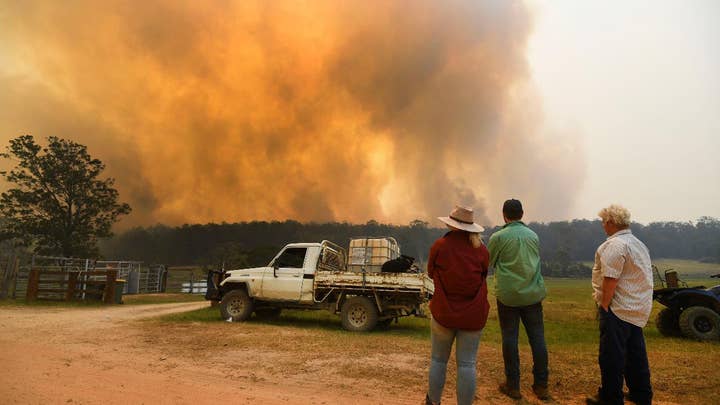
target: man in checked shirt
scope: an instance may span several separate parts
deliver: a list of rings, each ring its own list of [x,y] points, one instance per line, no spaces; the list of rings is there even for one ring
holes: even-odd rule
[[[630,213],[626,208],[616,205],[611,205],[598,213],[608,239],[597,248],[592,276],[593,297],[598,305],[600,337],[598,359],[601,372],[601,385],[596,396],[587,398],[587,404],[623,404],[623,379],[629,388],[627,399],[637,404],[650,404],[652,400],[652,392],[649,367],[645,343],[642,329],[647,323],[652,307],[653,280],[649,252],[646,246],[632,234],[629,228],[630,222]]]

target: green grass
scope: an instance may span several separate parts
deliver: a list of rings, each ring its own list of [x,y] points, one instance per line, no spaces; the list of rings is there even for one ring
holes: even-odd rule
[[[544,302],[544,318],[548,345],[574,345],[585,346],[597,344],[597,324],[595,316],[596,306],[591,297],[590,280],[564,279],[545,279],[549,294]],[[250,323],[265,324],[291,328],[343,332],[339,317],[323,310],[314,311],[284,310],[279,318],[274,320],[260,320],[252,317]],[[375,330],[370,334],[387,334],[422,339],[429,338],[429,318],[405,317],[394,323],[386,330]],[[160,321],[177,322],[222,322],[218,307],[209,307],[185,313],[169,315],[156,319]],[[483,332],[483,340],[500,342],[500,333],[496,310],[495,298],[491,290],[488,298],[491,303],[491,309],[488,320]],[[645,330],[653,329],[652,337],[656,331],[652,321]],[[527,344],[526,340],[521,339],[521,344]],[[657,308],[653,315],[659,311]]]
[[[678,275],[681,279],[686,278],[692,278],[701,277],[706,278],[715,274],[720,274],[720,264],[714,263],[705,263],[693,260],[671,259],[658,259],[653,261],[660,271],[662,275],[665,270],[673,269],[678,272]]]
[[[678,275],[681,280],[686,279],[708,278],[712,275],[716,274],[720,274],[720,264],[716,263],[705,263],[694,260],[676,259],[656,259],[652,262],[658,269],[663,277],[664,279],[664,272],[671,269],[677,271]],[[594,263],[591,261],[583,261],[582,263],[592,268]]]
[[[545,278],[548,294],[543,305],[547,345],[589,347],[597,345],[598,337],[596,315],[596,306],[591,296],[592,290],[589,279],[559,279]],[[343,332],[339,317],[323,310],[314,311],[284,310],[279,318],[274,320],[261,320],[254,317],[248,322],[303,329]],[[375,330],[370,334],[385,334],[424,339],[429,338],[429,318],[405,317],[394,323],[386,330]],[[218,307],[209,307],[189,312],[164,316],[156,320],[171,322],[225,322],[221,319]],[[491,303],[491,309],[488,320],[483,332],[483,340],[499,342],[501,337],[497,316],[495,298],[492,292],[492,280],[490,280],[490,293],[488,298]],[[654,303],[653,312],[645,331],[648,340],[658,340],[665,341],[669,339],[660,335],[654,324],[654,320],[662,305]],[[718,284],[718,279],[700,279],[695,281],[703,282],[706,286]],[[523,330],[521,326],[521,344],[527,345]]]
[[[591,295],[590,280],[564,279],[547,279],[548,295],[543,304],[547,347],[570,348],[579,352],[592,352],[597,349],[598,339],[598,327],[596,319],[596,307]],[[274,320],[262,320],[251,317],[250,324],[277,326],[301,330],[317,331],[333,334],[348,334],[342,328],[339,317],[323,310],[316,311],[284,310],[279,318]],[[720,344],[698,342],[677,338],[670,338],[661,336],[654,324],[655,316],[664,307],[655,301],[650,319],[644,330],[648,346],[661,346],[668,347],[677,352],[701,352],[705,350],[715,351],[720,357]],[[394,323],[386,330],[381,329],[372,331],[369,335],[401,336],[416,339],[429,339],[429,318],[405,317]],[[219,307],[208,307],[189,312],[169,315],[155,319],[161,322],[225,322],[220,316]],[[501,340],[494,296],[491,291],[489,297],[491,308],[489,318],[483,333],[483,341],[497,346]],[[528,345],[523,329],[521,324],[520,343],[522,347]],[[706,281],[705,286],[712,284]],[[712,279],[716,284],[718,279]]]

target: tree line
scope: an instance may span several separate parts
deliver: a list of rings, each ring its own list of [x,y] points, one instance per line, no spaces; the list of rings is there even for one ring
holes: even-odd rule
[[[285,244],[293,242],[317,242],[327,239],[346,247],[351,237],[392,236],[399,242],[402,253],[413,257],[421,263],[425,263],[430,245],[445,233],[446,229],[431,227],[427,222],[416,220],[405,226],[379,223],[373,220],[365,224],[335,223],[305,223],[290,220],[271,222],[256,221],[249,222],[196,225],[137,227],[100,243],[101,253],[106,257],[139,260],[149,263],[163,263],[171,265],[194,265],[231,268],[266,265],[275,253]],[[590,268],[580,262],[593,261],[595,250],[606,238],[599,220],[575,220],[557,222],[528,224],[539,236],[544,275],[567,277],[583,277],[590,275]],[[694,223],[676,222],[656,222],[648,225],[632,224],[631,229],[649,248],[653,258],[691,259],[709,262],[720,262],[720,220],[704,216]],[[484,240],[502,227],[486,228]]]
[[[404,226],[369,221],[365,224],[335,223],[301,223],[296,221],[250,222],[195,225],[138,227],[116,236],[111,232],[113,224],[131,211],[130,205],[120,201],[113,178],[103,178],[104,164],[90,155],[85,146],[70,140],[49,136],[43,146],[31,135],[24,135],[11,140],[0,157],[15,163],[11,170],[0,171],[0,177],[12,186],[0,195],[0,252],[20,252],[71,257],[121,259],[173,265],[195,265],[232,268],[265,265],[280,248],[289,242],[311,242],[326,239],[345,246],[352,237],[392,236],[398,241],[404,254],[414,257],[424,266],[430,245],[447,231],[417,219]],[[540,237],[543,274],[554,276],[588,276],[591,269],[580,262],[593,260],[595,249],[605,238],[599,221],[574,220],[570,221],[528,224]],[[648,225],[632,224],[632,230],[649,248],[653,258],[691,259],[720,263],[720,220],[703,216],[695,222],[656,222]],[[485,240],[500,227],[485,230]]]

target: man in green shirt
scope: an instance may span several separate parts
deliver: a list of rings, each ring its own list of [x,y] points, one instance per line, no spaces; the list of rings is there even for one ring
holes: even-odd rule
[[[501,230],[493,234],[489,240],[490,264],[495,269],[495,291],[497,299],[498,313],[502,336],[502,343],[506,380],[499,388],[502,393],[514,399],[521,399],[518,344],[519,322],[524,324],[532,352],[534,381],[533,391],[538,398],[545,400],[549,398],[547,387],[548,381],[548,358],[544,335],[544,328],[542,302],[546,295],[546,291],[540,270],[539,241],[537,234],[525,225],[521,220],[524,212],[520,201],[515,199],[506,200],[503,206],[503,216],[506,224]]]

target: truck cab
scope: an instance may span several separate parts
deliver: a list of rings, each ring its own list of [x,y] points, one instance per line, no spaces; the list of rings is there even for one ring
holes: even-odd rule
[[[257,300],[270,301],[281,301],[313,304],[313,283],[318,267],[330,268],[335,267],[340,271],[344,260],[342,248],[327,241],[319,243],[294,243],[286,245],[270,262],[267,266],[256,268],[228,271],[228,277],[221,282],[221,288],[232,286],[237,287],[238,283],[244,285],[249,296]]]

